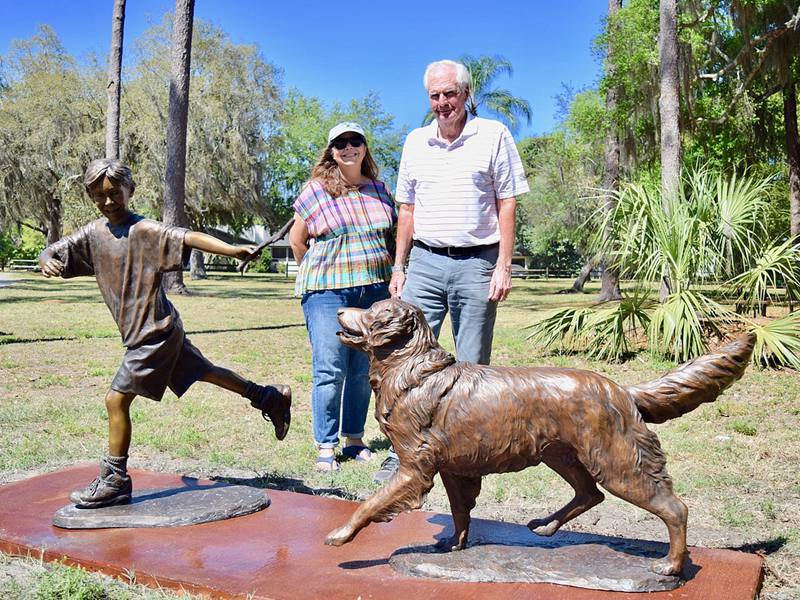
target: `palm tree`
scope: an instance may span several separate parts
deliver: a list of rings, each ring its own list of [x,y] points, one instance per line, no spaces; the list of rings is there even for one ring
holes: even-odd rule
[[[750,320],[747,314],[765,314],[766,305],[785,298],[791,303],[800,284],[800,244],[793,240],[770,239],[766,226],[767,197],[772,178],[761,179],[713,172],[702,167],[689,172],[676,193],[664,198],[655,187],[627,183],[616,195],[616,204],[597,236],[610,229],[612,235],[600,241],[604,255],[616,258],[614,265],[635,283],[634,292],[624,291],[622,301],[577,309],[567,308],[531,326],[531,338],[542,344],[558,344],[571,350],[585,350],[596,357],[618,359],[634,350],[639,342],[645,342],[655,352],[681,362],[704,353],[711,337],[722,337],[728,330],[749,329],[757,335],[756,361],[787,365],[800,371],[800,314],[796,311],[776,319]],[[664,276],[672,283],[668,294],[660,304],[650,297]]]
[[[524,99],[514,96],[508,89],[496,89],[492,87],[495,80],[502,75],[513,76],[513,68],[510,62],[502,56],[491,56],[485,55],[477,57],[466,55],[460,58],[460,62],[466,66],[470,74],[471,79],[470,88],[470,97],[467,104],[467,110],[472,116],[477,116],[479,108],[495,116],[514,133],[519,127],[521,118],[523,117],[528,125],[531,120],[531,108],[529,103]],[[435,115],[429,111],[423,121],[423,126],[431,123]]]

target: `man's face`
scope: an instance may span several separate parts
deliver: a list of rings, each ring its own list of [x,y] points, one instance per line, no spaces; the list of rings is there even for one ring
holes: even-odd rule
[[[441,129],[451,129],[466,122],[466,105],[468,97],[467,89],[459,92],[454,68],[442,68],[431,72],[428,79],[428,90],[430,106]]]
[[[100,212],[108,219],[111,224],[116,225],[123,224],[130,214],[128,210],[128,204],[130,197],[130,193],[127,187],[114,182],[105,176],[102,180],[97,182],[89,188],[89,196],[95,204]]]

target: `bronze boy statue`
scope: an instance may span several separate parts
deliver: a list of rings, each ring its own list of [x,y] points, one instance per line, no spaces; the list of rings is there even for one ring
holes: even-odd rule
[[[160,401],[167,386],[179,397],[196,381],[205,381],[242,395],[274,425],[276,437],[280,440],[286,436],[290,423],[291,389],[283,385],[260,386],[227,369],[214,365],[186,338],[178,312],[167,298],[161,283],[163,273],[181,269],[186,254],[193,248],[212,253],[244,259],[252,250],[244,246],[232,246],[206,234],[166,225],[128,211],[128,201],[136,189],[130,169],[117,159],[99,159],[88,164],[84,179],[86,191],[104,217],[94,221],[46,248],[38,258],[45,277],[94,275],[104,299],[119,328],[126,351],[121,365],[105,398],[109,421],[109,454],[101,461],[100,475],[83,490],[73,492],[69,498],[81,508],[94,508],[131,502],[132,482],[127,473],[127,461],[131,435],[130,405],[137,395]]]

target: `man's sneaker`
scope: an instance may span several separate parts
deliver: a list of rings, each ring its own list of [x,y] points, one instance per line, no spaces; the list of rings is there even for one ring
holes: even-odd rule
[[[400,467],[399,459],[395,456],[389,455],[382,463],[379,469],[373,476],[373,483],[381,485],[393,477]]]
[[[75,491],[70,494],[69,498],[79,508],[96,508],[131,503],[132,481],[128,475],[122,476],[115,474],[103,466],[100,475],[83,490]]]
[[[264,419],[272,422],[275,429],[275,435],[278,440],[283,440],[286,436],[289,430],[291,419],[290,413],[292,396],[291,387],[284,385],[268,385],[264,386],[259,386],[258,398],[251,400],[251,406],[262,411],[262,416]]]

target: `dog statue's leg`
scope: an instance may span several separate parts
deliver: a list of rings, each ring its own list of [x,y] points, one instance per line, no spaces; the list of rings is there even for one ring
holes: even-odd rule
[[[671,481],[652,481],[644,474],[641,480],[637,481],[631,477],[633,470],[616,471],[604,479],[603,486],[619,497],[661,518],[667,527],[670,540],[670,548],[667,556],[652,563],[649,569],[663,575],[677,575],[681,572],[687,553],[686,535],[688,511],[687,506],[673,493]]]
[[[664,575],[678,575],[681,571],[686,557],[688,553],[687,548],[686,535],[688,512],[686,505],[676,496],[670,490],[670,494],[657,497],[654,502],[655,512],[666,524],[670,539],[670,549],[668,554],[665,558],[653,562],[650,567],[654,572]]]
[[[467,545],[470,521],[470,512],[474,507],[481,488],[481,477],[464,477],[441,471],[440,474],[448,496],[454,523],[455,533],[452,539],[439,542],[437,546],[449,550],[463,550]]]
[[[548,517],[531,520],[527,526],[534,533],[541,536],[552,536],[563,525],[604,500],[604,496],[597,487],[593,477],[572,453],[553,453],[543,457],[543,462],[566,480],[575,491],[575,495],[571,501]]]
[[[385,485],[358,507],[347,523],[328,534],[325,541],[326,545],[339,546],[352,540],[360,530],[367,526],[371,522],[383,522],[392,520],[400,512],[416,509],[421,507],[425,497],[433,486],[433,476],[435,472],[425,473],[420,470],[413,470],[406,466],[408,461],[401,463],[400,469]]]

